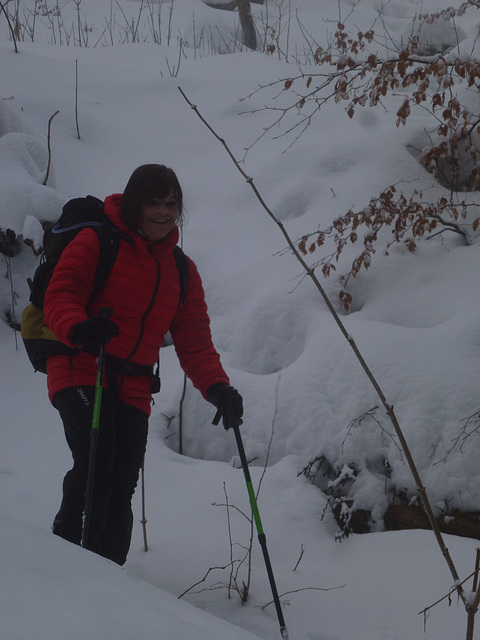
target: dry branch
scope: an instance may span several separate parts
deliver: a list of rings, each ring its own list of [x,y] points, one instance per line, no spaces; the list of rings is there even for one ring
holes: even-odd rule
[[[308,587],[302,588],[296,590],[288,591],[280,595],[279,597],[282,598],[287,595],[300,592],[309,590],[318,591],[327,591],[336,590],[344,588],[346,584],[335,587],[325,588]],[[260,607],[261,610],[263,610],[273,603],[273,600]]]
[[[48,160],[46,173],[43,185],[47,185],[48,180],[50,171],[52,155],[51,150],[51,125],[54,118],[59,112],[58,109],[50,118],[48,124],[47,142],[48,152]]]
[[[203,578],[184,591],[183,593],[178,596],[178,599],[180,599],[188,593],[192,591],[195,587],[205,582],[208,576],[212,571],[219,570],[224,570],[229,567],[231,563],[228,564],[223,566],[217,566],[209,568]]]

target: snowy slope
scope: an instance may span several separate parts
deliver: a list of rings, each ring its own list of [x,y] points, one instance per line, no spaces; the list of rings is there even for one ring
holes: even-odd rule
[[[24,640],[95,638],[99,640],[131,640],[135,638],[177,640],[192,638],[199,640],[209,639],[254,640],[259,637],[236,627],[194,607],[161,590],[155,588],[127,572],[119,572],[113,563],[99,562],[97,558],[54,537],[43,530],[26,525],[18,521],[2,518],[0,522],[2,542],[10,551],[7,560],[2,562],[2,572],[9,574],[8,582],[2,583],[1,626],[6,637]]]

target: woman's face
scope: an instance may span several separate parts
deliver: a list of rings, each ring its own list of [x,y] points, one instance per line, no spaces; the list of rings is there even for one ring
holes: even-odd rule
[[[172,193],[166,198],[153,198],[145,202],[142,207],[141,218],[141,230],[148,240],[153,241],[161,240],[167,236],[174,227],[179,214],[177,201]]]

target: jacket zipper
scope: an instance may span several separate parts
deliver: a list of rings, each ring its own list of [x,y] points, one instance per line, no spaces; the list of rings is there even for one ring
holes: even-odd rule
[[[160,281],[160,265],[156,257],[153,255],[151,246],[149,246],[148,251],[154,260],[156,265],[157,272],[155,285],[151,299],[149,304],[142,317],[140,328],[140,332],[136,343],[129,355],[123,360],[129,361],[133,356],[137,350],[141,342],[144,333],[146,320],[152,309],[158,292]]]

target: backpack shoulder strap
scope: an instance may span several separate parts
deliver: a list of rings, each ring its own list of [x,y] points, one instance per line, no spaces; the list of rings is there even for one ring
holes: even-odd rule
[[[98,227],[92,227],[96,232],[99,242],[99,258],[92,291],[91,298],[97,295],[103,287],[116,261],[120,244],[119,235],[113,226],[106,225]]]
[[[188,263],[187,256],[179,246],[175,246],[173,253],[179,274],[180,288],[180,302],[184,304],[186,297],[186,293],[188,278]]]

